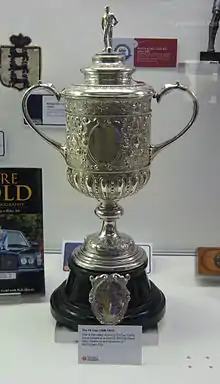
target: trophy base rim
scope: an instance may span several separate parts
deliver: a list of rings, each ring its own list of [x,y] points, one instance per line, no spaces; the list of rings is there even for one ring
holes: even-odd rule
[[[71,276],[55,289],[50,298],[50,308],[52,316],[57,322],[59,324],[77,332],[78,330],[78,325],[101,325],[95,316],[88,301],[88,287],[82,292],[83,283],[81,286],[71,282],[70,292],[67,295],[67,287],[71,278]],[[142,326],[142,332],[144,332],[155,327],[160,321],[164,317],[166,304],[166,298],[162,291],[146,276],[146,272],[142,270],[139,274],[137,270],[132,279],[135,286],[135,290],[141,289],[144,294],[144,297],[138,305],[134,305],[129,308],[123,319],[119,324],[122,325],[138,325]],[[84,276],[88,274],[89,276],[89,271],[80,271]],[[137,300],[134,297],[134,302]]]
[[[143,266],[147,266],[148,262],[148,258],[146,253],[144,249],[136,244],[127,234],[120,233],[120,242],[124,241],[124,243],[128,245],[127,249],[121,249],[116,247],[112,250],[107,243],[105,248],[100,241],[100,251],[95,250],[95,251],[87,246],[88,239],[92,238],[91,239],[94,245],[97,245],[98,241],[98,232],[87,237],[82,245],[75,248],[69,260],[69,264],[70,268],[74,268],[74,264],[83,269],[97,272],[101,272],[110,273],[115,270],[119,273],[129,272]]]
[[[92,313],[88,317],[87,311],[83,311],[83,308],[71,305],[68,301],[65,295],[65,286],[66,282],[65,281],[52,293],[50,301],[51,307],[51,313],[53,317],[57,322],[57,323],[70,329],[74,331],[78,331],[78,325],[101,325]],[[144,332],[155,327],[160,321],[164,317],[165,311],[165,305],[166,301],[165,297],[163,293],[155,284],[150,281],[152,289],[152,295],[157,295],[157,304],[155,307],[154,311],[149,313],[145,307],[141,308],[139,312],[131,313],[125,317],[119,325],[138,325],[142,326],[142,331]]]

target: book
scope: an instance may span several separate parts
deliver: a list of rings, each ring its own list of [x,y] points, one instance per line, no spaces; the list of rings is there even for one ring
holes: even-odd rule
[[[44,245],[43,216],[42,172],[41,168],[0,168],[0,294],[9,294],[16,293],[25,294],[31,294],[36,293],[45,295]]]

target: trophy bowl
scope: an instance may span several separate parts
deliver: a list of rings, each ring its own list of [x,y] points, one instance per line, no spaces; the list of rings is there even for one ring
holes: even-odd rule
[[[166,85],[158,94],[149,84],[133,80],[134,67],[128,67],[124,56],[113,52],[111,44],[113,21],[118,22],[107,6],[103,19],[104,41],[105,47],[103,52],[95,54],[89,67],[80,70],[84,75],[84,84],[71,86],[59,93],[52,84],[43,84],[41,81],[27,90],[23,95],[22,104],[23,115],[30,127],[62,154],[67,166],[67,178],[71,186],[84,195],[95,199],[98,203],[95,213],[102,221],[101,230],[87,236],[82,245],[75,249],[69,260],[70,276],[53,293],[50,301],[52,314],[58,322],[76,331],[79,324],[137,324],[142,325],[143,330],[156,326],[165,313],[165,297],[161,290],[147,277],[146,270],[148,259],[146,252],[128,235],[117,231],[116,222],[123,213],[123,208],[119,205],[119,201],[135,194],[145,186],[150,178],[150,165],[155,156],[163,149],[184,135],[193,124],[198,113],[198,102],[193,92],[179,83]],[[190,121],[177,135],[157,145],[151,144],[151,105],[153,98],[158,102],[171,91],[181,91],[188,94],[192,98],[193,109]],[[66,127],[66,145],[61,144],[45,135],[33,122],[28,111],[27,102],[32,90],[45,89],[59,100],[63,98],[65,105]]]

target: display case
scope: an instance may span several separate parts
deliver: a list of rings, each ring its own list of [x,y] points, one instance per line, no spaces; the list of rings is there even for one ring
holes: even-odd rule
[[[17,274],[14,264],[25,272],[32,268],[30,254],[34,256],[34,273],[37,278],[41,268],[40,295],[4,291],[0,296],[2,340],[2,382],[52,380],[56,383],[65,378],[84,382],[86,370],[92,382],[104,380],[98,373],[103,371],[107,382],[113,379],[114,365],[100,367],[102,360],[88,361],[98,366],[84,368],[86,356],[78,356],[80,340],[78,326],[110,327],[139,326],[142,332],[141,344],[143,372],[136,366],[117,367],[116,382],[133,382],[137,377],[159,383],[166,376],[170,383],[188,381],[194,383],[218,379],[218,306],[220,283],[219,202],[220,184],[218,175],[220,158],[219,101],[220,39],[219,35],[220,1],[195,0],[183,2],[158,0],[153,3],[148,2],[108,5],[104,7],[99,4],[39,4],[31,10],[28,3],[24,2],[27,24],[23,22],[20,4],[15,4],[13,10],[15,17],[11,16],[11,8],[6,4],[5,16],[2,20],[0,50],[1,61],[0,76],[1,130],[7,134],[7,156],[1,155],[0,231],[1,265],[11,269],[0,274],[6,288],[13,282],[16,287]],[[31,176],[22,183],[24,188],[28,187],[34,169],[38,169],[42,178],[43,193],[39,195],[40,188],[33,188],[40,207],[32,220],[12,217],[8,207],[25,202],[25,196],[18,191],[18,182],[8,180],[3,169],[28,168]],[[21,234],[26,244],[10,244],[9,250],[5,244],[5,233],[9,233],[9,221],[13,232],[18,224],[22,226]],[[67,241],[76,243],[65,260],[62,245]],[[15,367],[11,368],[12,350]]]

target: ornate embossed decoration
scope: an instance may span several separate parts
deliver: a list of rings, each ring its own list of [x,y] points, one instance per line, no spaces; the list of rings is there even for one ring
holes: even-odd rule
[[[135,169],[136,171],[146,169],[149,165],[150,160],[149,151],[149,143],[151,116],[151,111],[143,114],[133,114],[137,104],[130,100],[123,101],[124,108],[126,109],[127,115],[114,115],[115,109],[115,99],[108,102],[109,108],[111,107],[112,113],[108,118],[103,114],[94,115],[94,110],[90,117],[85,110],[85,117],[78,114],[75,115],[68,112],[67,117],[67,141],[69,149],[67,163],[73,168],[77,169],[80,164],[80,169],[87,172],[92,171],[111,172],[128,172]],[[87,108],[90,109],[90,102],[87,102]],[[79,102],[77,107],[81,108]],[[100,106],[103,106],[100,100]],[[71,108],[67,108],[69,112]],[[105,107],[107,102],[104,103]]]
[[[97,100],[86,100],[82,99],[76,100],[78,99],[67,98],[67,113],[71,115],[75,115],[80,116],[80,115],[87,116],[97,116],[101,115],[108,116],[113,114],[119,116],[133,114],[137,115],[149,113],[151,110],[151,97],[143,97],[143,100],[139,101],[127,99],[122,100],[115,99],[107,100],[109,99],[103,100],[105,99]],[[108,92],[108,86],[105,91]],[[101,89],[105,89],[103,85]]]
[[[115,273],[110,275],[104,274],[100,275],[96,277],[91,276],[90,279],[92,286],[89,296],[89,301],[91,305],[92,310],[98,321],[102,324],[110,324],[115,325],[121,322],[124,317],[127,310],[128,304],[130,300],[130,294],[126,286],[130,278],[129,273],[124,276]]]
[[[29,46],[31,43],[31,38],[27,36],[23,36],[21,33],[18,35],[14,35],[10,36],[10,41],[13,45],[1,45],[0,48],[1,59],[0,57],[1,65],[1,76],[0,78],[1,82],[4,86],[14,88],[20,91],[28,88],[39,80],[41,76],[41,48],[38,46]]]
[[[70,184],[76,189],[80,192],[90,197],[95,198],[98,200],[109,200],[118,201],[124,198],[132,195],[136,193],[143,188],[148,181],[150,177],[150,172],[149,168],[142,170],[138,172],[130,172],[123,175],[112,174],[110,178],[108,174],[102,173],[87,173],[76,169],[68,168],[67,173],[67,177]]]

